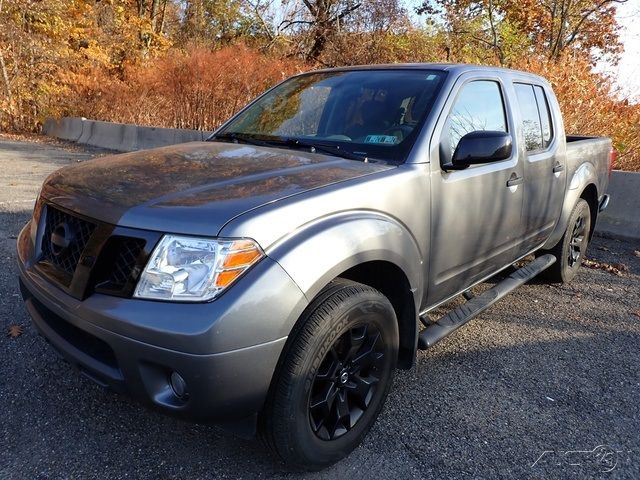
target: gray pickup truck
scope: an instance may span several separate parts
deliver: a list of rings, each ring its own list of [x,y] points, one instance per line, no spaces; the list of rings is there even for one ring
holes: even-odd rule
[[[547,81],[535,75],[503,69],[464,65],[417,64],[333,69],[297,75],[269,90],[222,126],[206,141],[106,157],[62,168],[45,180],[31,219],[17,240],[21,292],[35,326],[59,353],[89,379],[172,414],[199,421],[212,421],[245,436],[259,433],[268,447],[292,467],[317,470],[342,458],[358,445],[381,411],[395,368],[411,369],[418,348],[427,349],[518,286],[542,272],[550,281],[568,282],[576,275],[600,211],[609,203],[606,192],[614,155],[609,138],[566,137],[558,104]],[[494,287],[474,297],[469,288],[516,264]],[[462,294],[467,302],[438,319],[428,312]]]

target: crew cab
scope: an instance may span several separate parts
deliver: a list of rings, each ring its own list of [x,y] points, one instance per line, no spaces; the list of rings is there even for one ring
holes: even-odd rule
[[[245,436],[259,433],[269,448],[292,467],[317,470],[342,458],[358,445],[381,411],[395,368],[411,369],[418,348],[428,348],[538,273],[555,282],[572,281],[584,256],[599,213],[608,204],[607,185],[615,153],[608,138],[567,136],[553,88],[540,76],[499,68],[464,65],[414,64],[329,69],[296,75],[263,94],[218,129],[207,141],[104,157],[64,167],[45,179],[32,216],[17,240],[21,292],[35,326],[60,354],[94,382],[131,396],[166,413],[193,420],[214,422]],[[469,289],[517,263],[520,267],[477,297]],[[435,320],[429,312],[462,294],[468,302]]]

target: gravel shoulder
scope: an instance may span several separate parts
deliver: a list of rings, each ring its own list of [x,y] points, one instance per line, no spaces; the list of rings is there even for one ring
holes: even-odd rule
[[[415,368],[398,372],[384,411],[363,444],[345,460],[325,471],[302,475],[290,473],[272,459],[257,441],[240,440],[212,426],[186,423],[143,408],[125,397],[107,392],[82,377],[58,357],[32,327],[19,295],[15,262],[15,238],[28,219],[39,187],[46,175],[69,162],[83,161],[107,152],[62,144],[29,142],[0,136],[0,253],[4,267],[0,273],[0,479],[285,478],[337,479],[460,478],[605,478],[640,479],[640,258],[634,252],[640,249],[640,243],[595,237],[588,254],[595,266],[618,265],[619,275],[601,268],[582,268],[574,284],[557,286],[534,281],[522,287],[429,351],[419,352]],[[14,339],[6,335],[10,325],[20,325],[24,332]]]

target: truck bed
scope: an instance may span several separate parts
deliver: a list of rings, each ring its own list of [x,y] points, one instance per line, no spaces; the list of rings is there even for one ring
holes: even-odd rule
[[[566,163],[569,182],[573,178],[576,171],[579,167],[587,162],[594,168],[599,181],[600,190],[599,195],[605,192],[608,185],[609,163],[609,156],[612,146],[611,138],[605,137],[574,135],[566,135]]]

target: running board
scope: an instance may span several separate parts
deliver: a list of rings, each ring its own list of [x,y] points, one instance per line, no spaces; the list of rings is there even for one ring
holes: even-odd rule
[[[419,335],[418,348],[424,350],[432,346],[468,322],[493,304],[549,267],[556,261],[556,257],[550,254],[546,254],[539,257],[530,263],[512,273],[508,277],[478,296],[470,299],[459,307],[453,310],[425,328]]]

